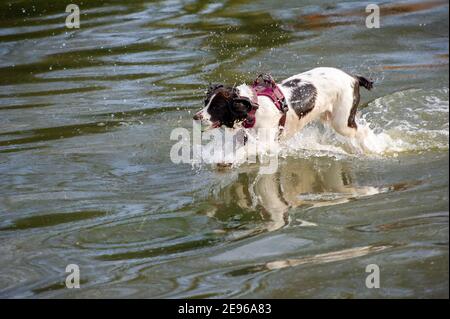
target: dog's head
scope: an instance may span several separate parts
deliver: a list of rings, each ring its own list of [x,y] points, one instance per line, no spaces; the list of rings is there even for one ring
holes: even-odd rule
[[[223,125],[230,128],[233,128],[234,124],[247,119],[248,115],[252,108],[251,103],[245,99],[241,98],[239,95],[239,90],[234,87],[228,87],[221,84],[215,84],[210,86],[206,93],[206,97],[204,101],[204,108],[194,115],[194,120],[201,120],[202,125],[209,129],[221,127]]]

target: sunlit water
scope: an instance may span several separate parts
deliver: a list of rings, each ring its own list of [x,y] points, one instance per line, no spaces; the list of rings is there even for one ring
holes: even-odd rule
[[[85,1],[81,7],[81,27],[77,30],[64,28],[65,6],[64,1],[2,1],[0,12],[0,296],[44,298],[128,297],[165,298],[193,297],[346,298],[405,298],[448,297],[448,132],[448,5],[446,1],[406,2],[381,6],[381,29],[365,28],[365,2],[300,1],[227,1],[219,4],[202,1],[132,1]],[[207,82],[241,83],[251,81],[260,71],[271,72],[278,81],[316,66],[332,66],[376,79],[374,91],[363,91],[359,122],[370,127],[372,154],[356,153],[351,142],[321,124],[311,124],[282,148],[277,172],[261,176],[258,164],[246,164],[230,169],[218,169],[209,165],[172,164],[170,132],[177,127],[192,129],[192,113],[201,106]],[[81,267],[81,289],[65,289],[66,266],[72,263]],[[381,289],[366,289],[366,265],[377,264],[381,270]]]

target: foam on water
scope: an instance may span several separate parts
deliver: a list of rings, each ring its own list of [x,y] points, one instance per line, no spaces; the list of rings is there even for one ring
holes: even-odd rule
[[[329,156],[340,157],[361,155],[372,156],[397,156],[398,153],[410,149],[412,145],[400,139],[395,139],[385,132],[375,133],[368,123],[360,119],[358,122],[358,129],[364,133],[364,139],[351,138],[345,137],[335,133],[328,125],[323,125],[319,123],[315,123],[309,126],[300,132],[287,142],[282,154],[290,156],[295,155],[303,157],[318,156]]]

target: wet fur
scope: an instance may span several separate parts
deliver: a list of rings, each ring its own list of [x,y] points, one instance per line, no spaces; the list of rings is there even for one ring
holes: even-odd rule
[[[279,86],[285,96],[289,109],[282,138],[289,138],[310,122],[319,119],[325,122],[329,122],[336,132],[347,137],[356,137],[362,141],[365,136],[363,131],[359,132],[355,119],[360,99],[360,86],[369,90],[373,88],[373,82],[363,76],[352,76],[339,69],[320,67],[291,77],[281,82]],[[209,87],[205,101],[205,107],[193,117],[197,120],[202,120],[203,124],[212,127],[226,126],[230,128],[237,127],[247,118],[252,106],[238,99],[239,96],[251,96],[250,86],[242,85],[235,87],[227,87],[219,84]],[[271,99],[265,96],[258,96],[259,107],[255,115],[256,123],[253,129],[264,128],[277,128],[282,113],[276,108]]]

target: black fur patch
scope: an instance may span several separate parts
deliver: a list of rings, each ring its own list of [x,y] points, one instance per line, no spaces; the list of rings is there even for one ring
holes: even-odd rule
[[[355,76],[356,80],[358,81],[359,85],[367,89],[367,90],[371,90],[373,87],[374,82],[362,76]]]
[[[219,85],[213,85],[208,91],[205,100],[205,105],[209,104],[207,111],[209,113],[211,121],[232,128],[236,122],[239,122],[245,120],[250,120],[248,116],[251,106],[249,103],[240,99],[236,88]]]
[[[349,127],[357,129],[357,125],[355,119],[356,114],[358,105],[359,105],[360,99],[360,86],[358,81],[355,81],[353,87],[353,103],[348,120],[348,124],[347,122],[348,127]]]
[[[289,100],[291,106],[294,110],[298,117],[301,118],[307,114],[312,111],[315,105],[317,93],[315,86],[309,83],[304,83],[292,89],[292,93]]]
[[[210,85],[206,93],[206,96],[204,101],[205,107],[208,104],[213,94],[219,89],[224,87],[224,85],[222,84],[210,84]]]
[[[288,88],[297,87],[301,81],[300,79],[293,79],[288,81],[287,81],[281,84],[283,85],[281,86],[290,87]]]

